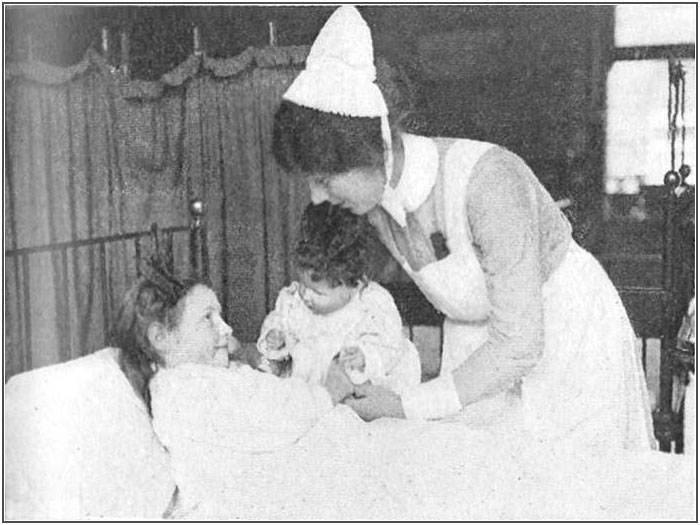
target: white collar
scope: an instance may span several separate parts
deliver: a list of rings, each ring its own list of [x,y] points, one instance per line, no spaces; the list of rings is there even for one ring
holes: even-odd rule
[[[429,138],[410,134],[402,134],[404,161],[402,172],[396,187],[390,185],[391,178],[388,174],[381,205],[401,227],[406,227],[406,212],[412,212],[416,210],[425,202],[433,188],[437,177],[439,165],[439,155],[437,147],[433,140]]]

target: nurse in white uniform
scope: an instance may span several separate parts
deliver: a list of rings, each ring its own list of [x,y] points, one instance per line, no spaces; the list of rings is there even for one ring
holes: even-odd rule
[[[282,168],[308,178],[313,202],[329,201],[369,217],[387,248],[435,307],[446,315],[441,375],[399,396],[378,386],[362,388],[348,402],[366,421],[385,416],[426,419],[460,418],[473,423],[515,422],[540,441],[572,442],[605,446],[650,449],[653,442],[648,394],[631,324],[615,288],[596,260],[572,240],[570,224],[524,161],[504,148],[475,140],[422,137],[391,129],[386,102],[376,82],[371,33],[358,10],[344,5],[333,14],[319,34],[307,57],[306,68],[289,87],[275,116],[272,150]]]

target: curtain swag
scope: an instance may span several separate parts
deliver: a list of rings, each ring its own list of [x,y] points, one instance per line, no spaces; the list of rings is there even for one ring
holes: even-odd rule
[[[100,71],[102,75],[111,77],[121,97],[127,99],[153,99],[161,97],[167,86],[180,86],[197,75],[202,70],[215,77],[222,78],[236,76],[256,67],[269,68],[303,65],[309,50],[309,46],[289,46],[287,47],[267,47],[261,49],[250,47],[235,57],[219,59],[209,57],[205,54],[191,55],[171,71],[162,75],[160,79],[155,81],[132,80],[119,75],[116,67],[111,65],[102,55],[93,49],[88,49],[82,61],[69,67],[60,67],[37,61],[7,63],[6,80],[21,77],[43,85],[58,85],[66,83],[94,68]]]
[[[309,198],[305,180],[289,176],[277,166],[272,155],[273,115],[284,93],[303,66],[308,47],[249,49],[234,58],[217,59],[195,54],[155,82],[130,80],[96,51],[88,51],[80,63],[63,68],[37,62],[17,63],[6,69],[6,143],[8,154],[5,185],[8,207],[4,232],[9,247],[24,247],[143,230],[155,221],[162,227],[184,223],[188,201],[195,197],[204,201],[210,280],[220,299],[226,317],[241,341],[253,341],[279,290],[292,276],[291,256],[301,213]],[[136,246],[131,243],[115,243],[101,255],[98,249],[88,247],[6,261],[5,376],[71,359],[106,345],[110,320],[135,273]],[[173,238],[174,268],[186,271],[187,238]],[[106,272],[100,266],[100,260],[106,260]]]

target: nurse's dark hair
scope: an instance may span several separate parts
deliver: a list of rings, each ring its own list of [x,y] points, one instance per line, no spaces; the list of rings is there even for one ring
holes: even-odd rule
[[[122,307],[115,318],[110,331],[109,342],[111,346],[119,349],[119,366],[129,381],[137,395],[141,398],[150,412],[150,398],[149,383],[157,367],[164,365],[164,359],[152,346],[148,338],[148,328],[154,322],[162,323],[168,330],[176,327],[180,321],[184,303],[183,299],[195,285],[200,284],[200,280],[188,278],[182,279],[175,277],[156,256],[142,261],[139,265],[142,275],[125,294]]]
[[[304,107],[283,99],[274,117],[273,140],[273,153],[278,164],[288,172],[303,174],[338,174],[357,168],[381,168],[383,164],[383,155],[384,149],[379,118],[357,117],[350,117],[328,113]]]
[[[306,207],[302,219],[301,231],[295,254],[295,262],[298,270],[309,273],[313,281],[327,280],[332,287],[343,285],[353,287],[370,279],[375,266],[373,257],[377,250],[378,241],[373,228],[364,215],[357,215],[346,209],[325,202],[317,205],[311,204]]]
[[[283,100],[274,116],[272,148],[277,163],[288,172],[306,175],[318,174],[333,175],[360,168],[381,168],[384,164],[384,144],[381,131],[381,121],[379,117],[354,117],[325,112],[301,106],[288,100]],[[422,121],[414,109],[415,96],[407,76],[403,70],[389,65],[385,60],[377,58],[377,83],[382,91],[389,110],[389,121],[394,137],[400,130],[422,132]]]

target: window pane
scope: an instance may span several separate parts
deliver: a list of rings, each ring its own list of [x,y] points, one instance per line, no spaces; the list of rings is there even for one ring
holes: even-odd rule
[[[606,193],[637,193],[640,184],[649,185],[662,185],[665,172],[671,169],[671,147],[668,129],[668,63],[666,60],[624,61],[615,62],[609,74],[607,86],[606,171]],[[682,144],[680,128],[686,123],[685,162],[693,170],[687,182],[695,185],[696,151],[695,127],[696,119],[696,109],[695,60],[683,60],[686,76],[685,119],[679,114],[676,122],[679,129],[676,140],[676,170],[680,167]]]
[[[676,44],[691,44],[696,42],[696,28],[697,6],[693,4],[628,4],[615,6],[615,46],[622,46],[661,45]]]

